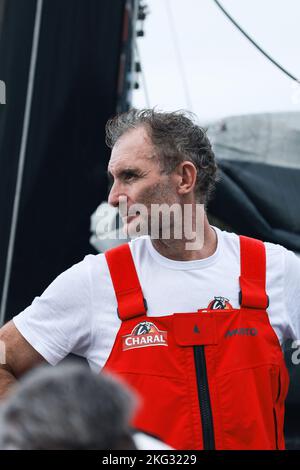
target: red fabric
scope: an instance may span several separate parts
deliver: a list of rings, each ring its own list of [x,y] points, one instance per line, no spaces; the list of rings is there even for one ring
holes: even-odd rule
[[[204,346],[216,449],[284,449],[283,425],[284,421],[284,403],[287,392],[289,380],[280,345],[264,308],[254,308],[257,301],[262,302],[265,283],[265,266],[264,245],[245,238],[241,242],[241,275],[246,281],[241,287],[243,292],[243,305],[240,309],[210,310],[204,309],[190,313],[182,313],[159,317],[150,317],[143,314],[123,321],[104,369],[116,373],[140,395],[142,402],[132,425],[156,436],[177,449],[203,449],[203,436],[194,357],[194,346]],[[124,276],[128,275],[128,264],[119,264],[122,257],[107,256],[111,271],[121,270]],[[124,349],[124,338],[129,340],[129,349]],[[247,275],[257,282],[247,283]],[[133,270],[129,264],[129,274]],[[148,330],[142,333],[144,327]]]
[[[266,309],[268,305],[268,298],[265,289],[266,258],[265,249],[263,242],[243,236],[240,237],[241,255],[241,274],[240,278],[241,298],[242,300],[241,307]]]
[[[116,296],[118,304],[118,313],[121,320],[125,320],[146,313],[142,291],[128,244],[124,244],[124,245],[114,248],[106,252],[105,254]]]
[[[185,313],[181,314],[174,314],[173,325],[174,336],[177,344],[181,346],[191,346],[202,345],[217,344],[216,319],[214,315],[208,313],[204,315],[197,313]]]

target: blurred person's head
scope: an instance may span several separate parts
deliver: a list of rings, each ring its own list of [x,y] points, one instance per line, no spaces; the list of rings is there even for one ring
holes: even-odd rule
[[[76,364],[67,363],[54,368],[49,366],[43,366],[26,375],[14,389],[7,399],[1,404],[0,413],[0,448],[5,449],[35,450],[58,449],[136,449],[131,436],[129,423],[133,409],[133,400],[130,393],[114,379],[108,375],[92,373],[88,367]]]

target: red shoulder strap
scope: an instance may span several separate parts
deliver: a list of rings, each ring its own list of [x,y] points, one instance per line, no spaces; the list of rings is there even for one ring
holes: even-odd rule
[[[240,296],[240,306],[245,308],[268,309],[269,301],[266,291],[266,257],[265,246],[262,241],[240,235],[240,258],[241,262],[240,289],[241,287]]]
[[[146,302],[143,297],[143,295],[129,245],[128,243],[122,245],[109,250],[105,254],[116,296],[118,304],[118,312],[119,316],[122,321],[146,314]]]

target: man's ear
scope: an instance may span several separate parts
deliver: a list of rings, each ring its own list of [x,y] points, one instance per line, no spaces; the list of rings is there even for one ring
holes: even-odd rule
[[[177,188],[179,194],[184,195],[194,191],[195,186],[197,178],[197,170],[193,162],[188,161],[184,161],[179,164],[177,168],[177,176],[178,184]]]

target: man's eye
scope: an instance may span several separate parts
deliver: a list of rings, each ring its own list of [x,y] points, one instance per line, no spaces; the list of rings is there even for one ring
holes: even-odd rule
[[[124,177],[125,180],[128,181],[132,180],[137,177],[137,175],[132,173],[127,173],[129,174],[125,174]]]

